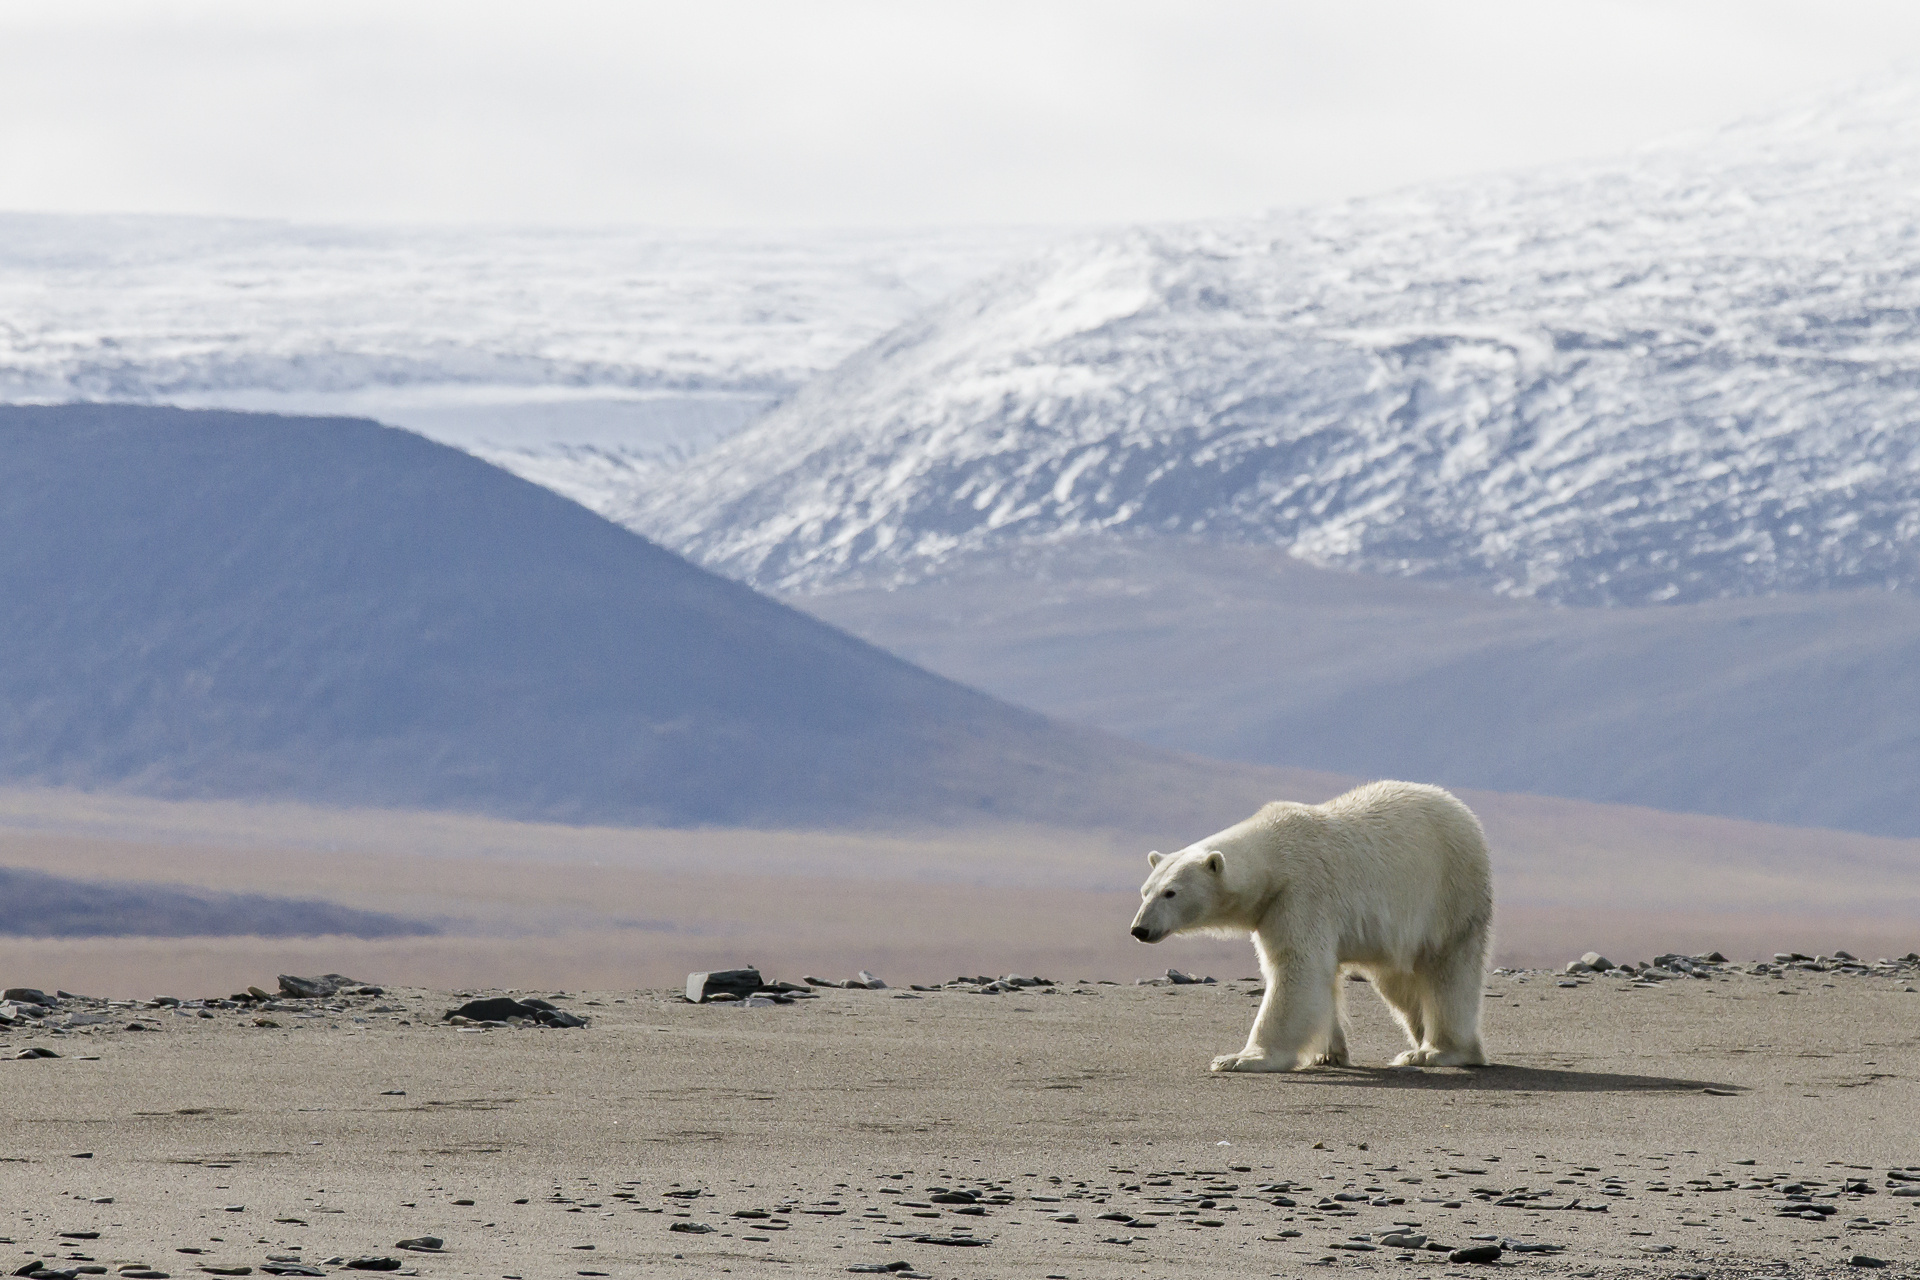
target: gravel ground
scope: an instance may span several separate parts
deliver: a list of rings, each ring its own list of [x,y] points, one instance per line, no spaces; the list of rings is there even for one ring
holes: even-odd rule
[[[587,1020],[585,1028],[450,1024],[443,1014],[482,992],[411,991],[175,1006],[67,1000],[0,1033],[0,1260],[80,1273],[230,1274],[297,1265],[331,1275],[360,1260],[433,1277],[813,1275],[884,1266],[939,1277],[1297,1275],[1312,1267],[1463,1276],[1505,1266],[1540,1275],[1686,1277],[1861,1274],[1853,1258],[1884,1260],[1876,1275],[1920,1275],[1920,1195],[1920,1123],[1920,1000],[1912,968],[1821,965],[1699,966],[1702,976],[1664,979],[1499,971],[1488,978],[1488,1045],[1500,1065],[1482,1070],[1390,1070],[1376,1065],[1282,1076],[1210,1076],[1207,1061],[1245,1039],[1257,982],[1121,986],[1067,981],[1000,992],[825,989],[785,1006],[691,1005],[673,992],[527,992]],[[1382,1064],[1400,1047],[1378,1002],[1351,987],[1357,1059]],[[1456,1250],[1497,1245],[1494,1263],[1449,1262]],[[395,1247],[425,1236],[444,1242],[439,1253]]]

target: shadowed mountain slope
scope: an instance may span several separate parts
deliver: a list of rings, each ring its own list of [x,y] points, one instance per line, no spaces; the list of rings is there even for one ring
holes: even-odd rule
[[[703,570],[571,502],[455,450],[370,422],[80,404],[0,411],[0,779],[181,797],[279,797],[331,803],[454,809],[549,820],[663,824],[898,825],[1017,820],[1204,828],[1276,788],[1283,774],[1187,759],[1046,720],[920,670],[803,614]]]
[[[307,937],[336,935],[367,939],[414,937],[438,934],[436,926],[384,913],[358,910],[317,899],[292,899],[253,894],[217,893],[138,881],[89,881],[0,866],[0,934],[42,938],[103,937]]]
[[[1897,836],[1920,834],[1920,600],[1899,591],[1842,591],[1606,609],[1561,607],[1373,575],[1318,570],[1271,548],[1211,546],[1197,539],[1088,537],[1006,555],[959,556],[940,579],[894,589],[837,590],[800,598],[803,608],[933,670],[1035,709],[1165,748],[1270,765],[1311,764],[1358,776],[1420,778],[1453,787],[1539,794]]]

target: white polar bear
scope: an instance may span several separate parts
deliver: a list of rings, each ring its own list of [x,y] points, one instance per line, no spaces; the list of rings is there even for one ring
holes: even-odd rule
[[[1267,988],[1244,1050],[1213,1059],[1213,1071],[1291,1071],[1314,1064],[1348,1064],[1347,1027],[1340,991],[1343,970],[1366,974],[1413,1044],[1393,1065],[1485,1065],[1480,1035],[1481,999],[1492,912],[1492,878],[1486,839],[1477,818],[1459,799],[1438,787],[1385,780],[1364,785],[1321,805],[1270,803],[1250,818],[1171,855],[1148,854],[1151,867],[1131,933],[1148,944],[1180,932],[1252,933]]]

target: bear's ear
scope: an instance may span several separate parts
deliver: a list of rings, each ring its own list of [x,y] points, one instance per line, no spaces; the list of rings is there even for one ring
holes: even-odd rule
[[[1156,850],[1148,854],[1147,857],[1150,867],[1156,868],[1163,859],[1165,855]]]
[[[1211,872],[1217,874],[1221,873],[1224,868],[1224,856],[1218,849],[1209,852],[1205,860],[1206,869]]]

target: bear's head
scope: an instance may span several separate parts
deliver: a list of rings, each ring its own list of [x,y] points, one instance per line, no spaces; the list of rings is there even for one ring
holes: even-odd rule
[[[1175,933],[1212,926],[1219,920],[1221,902],[1227,891],[1225,883],[1225,856],[1220,849],[1197,845],[1171,855],[1155,852],[1148,855],[1151,872],[1140,890],[1143,901],[1131,927],[1131,935],[1142,942],[1155,943]]]

